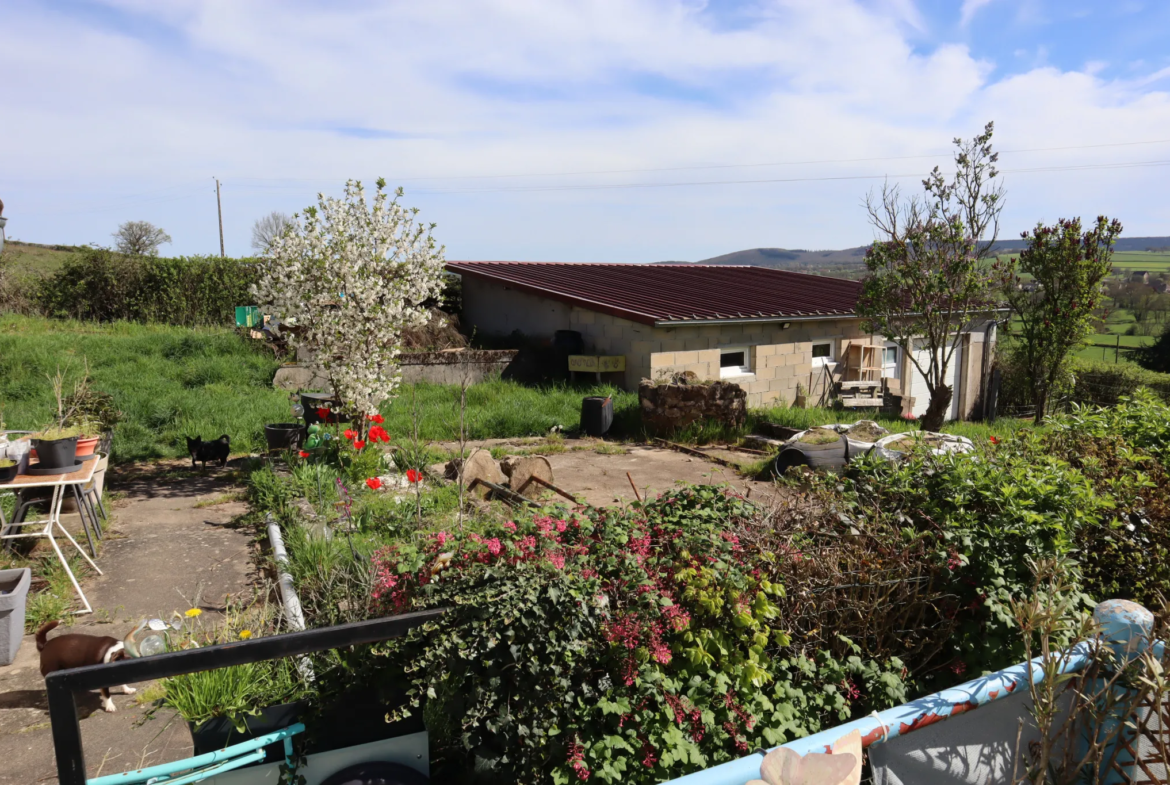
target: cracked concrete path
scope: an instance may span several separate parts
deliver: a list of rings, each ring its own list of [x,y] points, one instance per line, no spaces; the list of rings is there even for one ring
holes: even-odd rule
[[[185,611],[195,603],[204,611],[204,623],[215,623],[228,597],[251,598],[253,584],[251,535],[231,522],[247,510],[231,470],[193,470],[177,460],[111,470],[106,488],[119,494],[97,562],[104,574],[87,576],[81,583],[96,613],[74,617],[69,632],[123,637],[144,617],[168,618],[173,611]],[[166,709],[153,709],[148,685],[139,684],[136,696],[112,695],[117,712],[102,712],[98,693],[77,696],[89,778],[191,756],[191,737],[185,722]],[[34,638],[26,635],[14,664],[0,668],[0,784],[56,783],[56,768],[44,688]]]

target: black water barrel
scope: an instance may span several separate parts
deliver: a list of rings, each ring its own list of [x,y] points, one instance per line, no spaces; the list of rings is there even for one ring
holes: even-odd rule
[[[581,333],[573,330],[557,330],[554,334],[553,346],[559,354],[566,356],[571,355],[578,355],[584,353],[584,341]]]
[[[604,436],[609,430],[613,422],[613,403],[611,397],[590,396],[583,399],[581,414],[581,429],[588,435],[594,437]]]
[[[800,442],[791,442],[781,450],[775,461],[776,474],[783,475],[789,467],[805,466],[815,469],[839,470],[848,462],[850,455],[848,440],[842,434],[837,441],[824,444],[811,444]]]

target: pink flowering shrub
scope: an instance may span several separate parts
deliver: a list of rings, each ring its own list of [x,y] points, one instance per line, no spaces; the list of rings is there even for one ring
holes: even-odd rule
[[[778,577],[784,556],[742,546],[736,529],[753,511],[750,504],[723,487],[703,486],[677,490],[642,505],[577,512],[550,510],[465,534],[441,531],[418,546],[397,543],[374,553],[374,598],[386,615],[442,606],[450,609],[438,622],[381,648],[373,663],[386,677],[407,672],[415,706],[426,700],[433,741],[446,760],[465,760],[479,782],[658,782],[848,718],[855,712],[900,701],[900,663],[838,662],[822,653],[808,657],[786,650],[790,642],[777,604],[785,594]]]

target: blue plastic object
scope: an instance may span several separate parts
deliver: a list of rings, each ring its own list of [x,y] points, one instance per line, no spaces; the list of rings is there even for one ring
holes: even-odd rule
[[[303,723],[295,723],[289,727],[212,752],[190,758],[133,771],[109,775],[87,780],[87,785],[131,785],[153,781],[161,785],[188,785],[264,759],[266,753],[263,748],[283,740],[286,763],[292,764],[292,736],[305,731]]]

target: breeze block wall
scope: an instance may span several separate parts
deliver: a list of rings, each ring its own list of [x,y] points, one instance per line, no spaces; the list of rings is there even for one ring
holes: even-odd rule
[[[747,413],[747,392],[737,384],[720,381],[703,383],[686,381],[686,375],[679,374],[678,380],[667,383],[657,383],[649,379],[643,380],[639,386],[639,395],[643,422],[650,431],[661,434],[670,433],[699,420],[714,420],[732,427],[740,427],[745,424]]]

